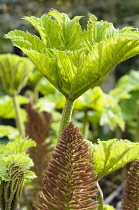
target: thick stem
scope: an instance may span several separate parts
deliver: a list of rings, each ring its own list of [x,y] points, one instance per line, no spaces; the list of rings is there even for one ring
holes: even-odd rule
[[[17,95],[13,95],[13,101],[15,109],[16,117],[16,123],[20,133],[24,139],[25,136],[25,132],[24,125],[21,114],[20,106],[17,99]]]
[[[103,194],[98,182],[97,183],[98,193],[97,197],[98,205],[99,203],[98,210],[103,210],[104,209],[103,206],[104,208],[103,203]]]
[[[69,98],[67,98],[65,104],[62,114],[61,125],[60,123],[59,138],[60,138],[64,129],[68,124],[70,121],[71,116],[73,107],[74,100],[73,100]]]

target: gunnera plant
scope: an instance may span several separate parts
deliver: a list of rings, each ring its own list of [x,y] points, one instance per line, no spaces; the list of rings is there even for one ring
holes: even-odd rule
[[[50,129],[51,116],[49,113],[45,112],[40,112],[34,108],[33,107],[33,102],[30,102],[27,106],[28,121],[26,123],[25,129],[27,137],[28,136],[36,142],[36,147],[32,147],[28,149],[28,152],[30,157],[33,161],[34,162],[34,166],[30,169],[36,174],[37,178],[35,178],[32,182],[34,188],[33,189],[33,198],[41,187],[44,174],[44,170],[46,169],[51,158],[51,155],[53,150],[52,141],[48,140],[50,141],[45,140],[49,137]]]
[[[74,127],[73,123],[70,122],[66,128],[65,128],[58,145],[57,145],[55,150],[51,157],[53,157],[50,162],[47,170],[45,174],[43,182],[43,186],[41,194],[38,196],[39,202],[34,202],[34,206],[36,210],[73,210],[77,209],[92,210],[96,210],[98,206],[97,202],[93,199],[97,194],[97,187],[95,179],[97,175],[93,168],[92,160],[91,155],[88,151],[88,144],[83,138],[82,134],[80,133],[78,128]]]
[[[125,187],[125,191],[122,201],[121,210],[138,210],[139,208],[139,160],[136,160],[132,167],[130,169],[128,173],[126,182]]]

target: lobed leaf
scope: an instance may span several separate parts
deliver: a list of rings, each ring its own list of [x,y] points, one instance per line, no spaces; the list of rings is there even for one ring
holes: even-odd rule
[[[22,137],[18,136],[20,137],[16,137],[13,141],[8,143],[6,146],[6,148],[10,149],[13,153],[14,154],[18,154],[25,153],[25,150],[29,149],[28,148],[36,146],[36,143],[33,141],[29,139],[22,139]]]
[[[89,13],[89,17],[86,30],[82,30],[79,20],[83,17],[77,16],[71,19],[65,14],[52,9],[48,14],[42,15],[41,18],[31,17],[25,17],[24,19],[30,22],[40,34],[40,38],[29,33],[16,30],[8,33],[5,37],[11,39],[15,45],[21,49],[33,62],[42,74],[66,97],[69,97],[74,100],[87,91],[90,87],[94,86],[111,70],[118,64],[129,58],[139,54],[139,32],[133,28],[129,27],[120,30],[114,28],[113,24],[105,21],[97,21],[97,18],[93,15]]]
[[[98,175],[97,179],[99,179],[104,176],[115,171],[116,170],[122,167],[129,162],[139,158],[139,143],[134,143],[127,140],[123,140],[111,139],[112,140],[104,141],[98,141],[98,145],[94,145],[90,143],[89,144],[92,151],[92,155],[94,159],[95,167],[95,169]]]

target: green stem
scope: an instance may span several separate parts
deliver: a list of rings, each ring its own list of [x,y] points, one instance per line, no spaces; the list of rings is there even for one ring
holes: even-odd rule
[[[97,197],[98,205],[99,203],[98,210],[103,210],[104,209],[103,206],[103,193],[100,187],[98,181],[97,183],[98,193]]]
[[[25,132],[24,125],[21,114],[20,106],[17,99],[17,95],[13,95],[13,101],[15,109],[16,117],[16,123],[20,133],[24,139],[25,136]]]
[[[74,100],[73,100],[69,98],[67,98],[65,104],[64,108],[63,109],[61,122],[60,127],[59,134],[59,138],[60,138],[64,129],[68,124],[70,120],[72,112]]]
[[[86,140],[88,136],[89,125],[88,118],[88,110],[87,110],[85,111],[84,112],[84,117],[83,124],[84,122],[83,127],[83,134]]]

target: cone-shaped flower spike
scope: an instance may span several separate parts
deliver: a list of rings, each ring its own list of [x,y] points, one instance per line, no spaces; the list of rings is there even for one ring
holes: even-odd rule
[[[15,46],[19,47],[34,63],[40,71],[58,90],[64,94],[66,98],[73,100],[77,98],[91,87],[95,85],[111,70],[119,63],[129,58],[139,54],[139,32],[135,29],[130,27],[126,27],[120,30],[114,28],[113,24],[105,21],[97,21],[97,18],[92,14],[88,14],[87,30],[82,30],[79,20],[83,17],[79,16],[75,16],[73,19],[69,19],[68,15],[59,12],[55,10],[52,10],[47,14],[42,15],[41,18],[31,17],[24,17],[24,19],[30,22],[36,29],[39,32],[40,38],[39,37],[28,32],[24,32],[19,30],[15,30],[8,33],[5,37],[11,39]]]
[[[39,203],[35,203],[35,209],[40,210],[73,210],[77,209],[84,210],[96,210],[98,206],[97,202],[92,198],[96,197],[97,192],[96,185],[96,173],[93,169],[93,166],[91,162],[91,156],[88,151],[88,146],[87,142],[83,140],[83,136],[79,133],[79,129],[74,127],[74,126],[71,122],[64,130],[61,139],[54,152],[52,160],[51,160],[44,177],[44,185],[42,189],[42,193],[39,197]]]
[[[122,200],[122,202],[121,209],[124,210],[138,210],[139,208],[139,160],[136,160],[134,164],[129,170],[127,177],[126,183],[125,186],[125,191],[124,196]]]

